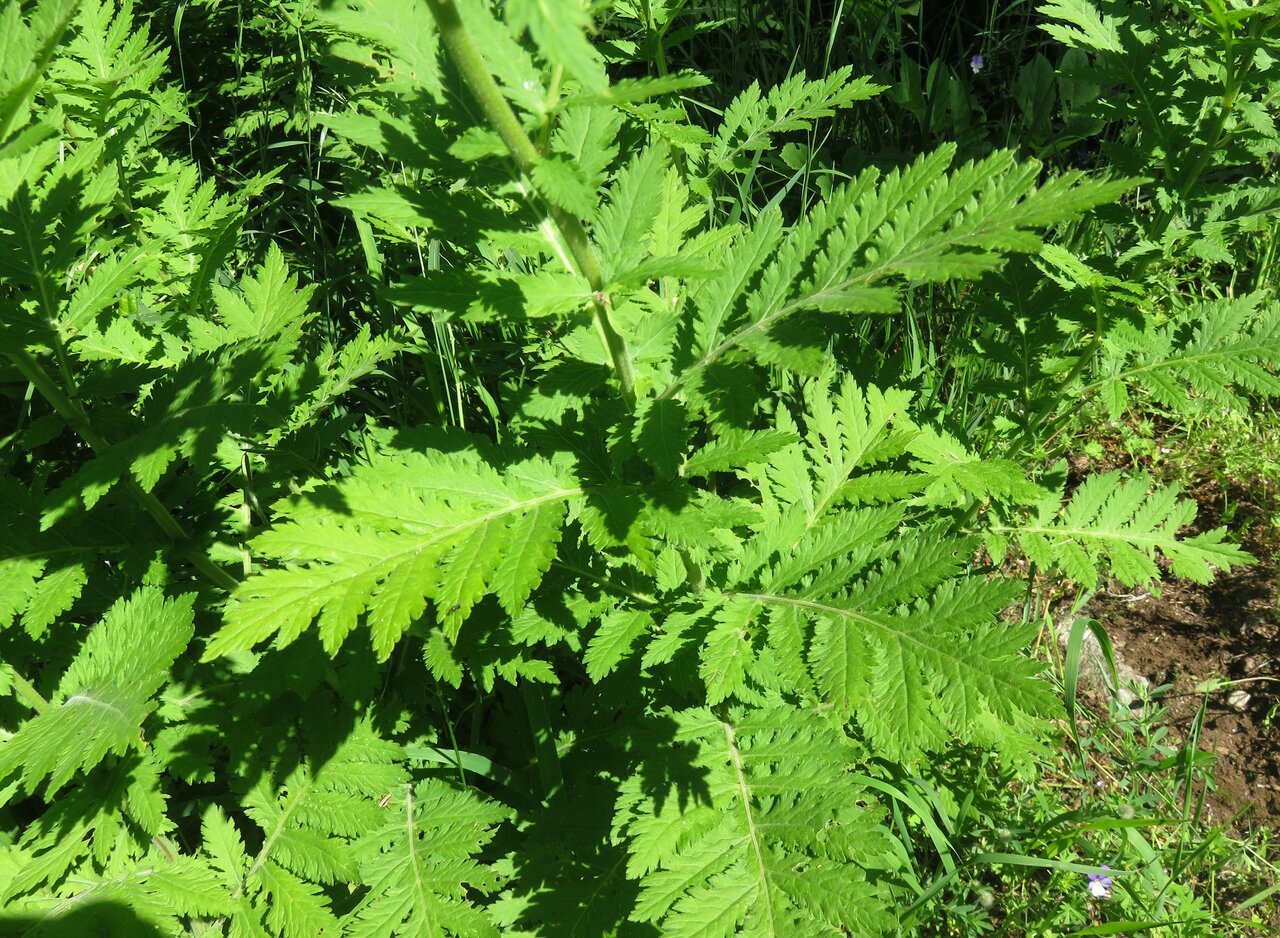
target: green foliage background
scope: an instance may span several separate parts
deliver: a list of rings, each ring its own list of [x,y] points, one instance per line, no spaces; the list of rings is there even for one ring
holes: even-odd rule
[[[20,935],[91,903],[134,917],[136,935],[918,935],[1032,928],[979,903],[957,918],[966,868],[1007,865],[1097,874],[1099,858],[1029,841],[1024,852],[981,850],[944,821],[1006,786],[1034,784],[1053,745],[1060,697],[1035,645],[1044,583],[1089,593],[1107,576],[1133,587],[1170,575],[1200,581],[1249,559],[1220,529],[1183,536],[1196,506],[1141,475],[1070,476],[1064,458],[1077,434],[1141,408],[1186,420],[1210,408],[1243,412],[1280,390],[1280,309],[1275,294],[1280,4],[1053,2],[1011,13],[990,5],[866,4],[853,11],[762,4],[408,0],[135,6],[110,0],[6,0],[0,12],[0,686],[0,901]],[[1131,893],[1125,916],[1212,929],[1211,909],[1188,916],[1168,887]],[[1088,926],[1083,908],[1039,909],[1057,933]]]

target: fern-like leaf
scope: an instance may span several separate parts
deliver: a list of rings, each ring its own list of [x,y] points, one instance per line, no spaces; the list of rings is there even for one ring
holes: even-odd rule
[[[91,522],[55,532],[41,531],[39,523],[43,508],[42,498],[9,478],[0,477],[0,580],[0,631],[8,627],[17,617],[26,632],[34,638],[41,638],[57,618],[71,608],[87,582],[89,569],[95,554],[123,554],[129,545]]]
[[[1129,404],[1130,388],[1140,389],[1174,412],[1185,411],[1190,396],[1247,416],[1251,407],[1248,395],[1278,396],[1280,391],[1280,303],[1266,301],[1259,293],[1242,296],[1196,304],[1180,311],[1163,324],[1148,323],[1141,331],[1123,323],[1109,332],[1104,341],[1102,375],[1084,390],[1097,393],[1115,420]]]
[[[141,746],[140,726],[156,706],[155,694],[167,679],[170,666],[186,648],[193,635],[193,596],[167,599],[159,589],[146,587],[113,605],[86,638],[45,709],[22,724],[0,748],[0,780],[16,774],[21,788],[29,792],[47,778],[46,797],[60,789],[77,773],[89,770],[111,753],[121,754]]]
[[[469,892],[490,893],[499,885],[493,871],[473,859],[493,835],[493,828],[509,814],[502,807],[480,800],[474,793],[452,789],[440,781],[401,785],[384,813],[385,822],[363,838],[356,847],[362,875],[371,888],[344,922],[344,934],[352,938],[379,938],[386,935],[418,935],[433,938],[451,936],[498,936],[498,932],[481,909],[467,901]]]
[[[809,633],[808,665],[817,698],[844,715],[855,716],[879,750],[900,759],[943,746],[951,735],[1004,742],[988,733],[992,715],[1003,725],[1017,727],[1048,709],[1052,697],[1038,677],[1040,665],[1020,653],[1032,636],[1026,631],[997,623],[997,613],[1011,602],[1018,590],[1010,585],[960,576],[973,544],[925,534],[891,546],[892,554],[858,578],[868,559],[887,548],[867,542],[856,543],[834,564],[795,587],[733,590],[740,629],[756,618],[763,619],[772,646],[785,656],[797,654]],[[784,560],[777,569],[780,575],[789,567]]]
[[[1006,150],[947,172],[955,147],[946,146],[882,177],[878,170],[866,170],[809,213],[782,242],[777,214],[766,212],[723,259],[726,273],[693,296],[696,304],[694,360],[664,393],[697,387],[705,369],[724,358],[746,354],[764,362],[813,373],[824,363],[820,345],[773,332],[782,322],[802,312],[888,313],[897,309],[897,284],[906,279],[932,282],[975,277],[1001,266],[1010,252],[1035,252],[1042,242],[1032,229],[1065,220],[1097,204],[1113,201],[1134,184],[1132,180],[1098,181],[1073,171],[1036,186],[1042,170],[1035,161],[1020,163]]]
[[[215,808],[203,818],[204,849],[211,864],[218,869],[231,892],[233,931],[296,938],[309,934],[338,934],[338,923],[322,887],[329,885],[353,886],[361,882],[352,842],[384,823],[380,800],[402,789],[407,777],[400,763],[402,748],[380,738],[366,722],[358,723],[323,765],[301,764],[278,785],[268,776],[261,777],[244,798],[245,812],[260,829],[261,848],[251,858],[235,825]]]
[[[1091,588],[1102,575],[1110,574],[1127,586],[1136,586],[1161,577],[1156,561],[1161,554],[1170,561],[1173,573],[1199,583],[1210,582],[1214,569],[1227,569],[1254,561],[1241,548],[1225,542],[1225,527],[1179,539],[1177,534],[1196,517],[1196,503],[1179,497],[1178,487],[1153,488],[1150,477],[1142,473],[1126,479],[1118,470],[1089,476],[1059,513],[1057,502],[1050,501],[1032,523],[1018,528],[996,527],[994,533],[1016,533],[1025,554],[1044,569],[1057,567],[1076,582]]]
[[[1117,54],[1124,52],[1120,31],[1125,25],[1124,21],[1103,13],[1088,0],[1052,0],[1041,5],[1039,12],[1050,21],[1040,25],[1042,29],[1067,46]]]
[[[764,690],[789,690],[858,723],[879,750],[902,760],[945,745],[952,736],[1009,745],[1051,705],[1052,697],[1039,677],[1040,665],[1021,652],[1032,636],[1025,630],[1000,624],[997,616],[1018,592],[1016,587],[970,573],[977,542],[952,536],[939,527],[900,531],[906,506],[856,507],[874,490],[927,491],[958,446],[935,431],[918,428],[906,416],[909,394],[862,387],[823,375],[804,388],[805,410],[795,415],[779,408],[777,429],[799,439],[739,473],[753,482],[761,495],[761,513],[715,585],[663,620],[643,654],[646,666],[669,660],[697,641],[699,670],[711,705],[727,700],[755,701]],[[972,495],[993,490],[975,482],[984,463],[966,455],[964,465]],[[916,450],[926,462],[911,472],[881,468]],[[1023,479],[995,484],[1024,496],[1031,488]]]
[[[793,75],[764,95],[754,82],[729,104],[708,155],[710,166],[721,171],[737,168],[736,161],[744,154],[772,148],[774,135],[793,131],[809,129],[815,120],[833,115],[837,109],[847,108],[858,101],[867,100],[885,90],[885,86],[874,84],[867,77],[852,78],[852,67],[844,66],[819,79],[810,80],[803,74]]]
[[[642,884],[633,919],[655,923],[664,934],[686,938],[799,938],[878,934],[892,924],[885,899],[860,865],[885,847],[873,811],[861,806],[869,800],[846,769],[855,759],[848,741],[826,718],[777,703],[759,710],[731,712],[722,717],[704,709],[673,713],[679,749],[688,753],[700,775],[701,795],[661,786],[655,791],[638,774],[623,784],[616,824],[626,834],[631,855],[627,873]]]
[[[290,643],[317,619],[324,646],[335,651],[364,615],[380,658],[386,658],[410,624],[424,613],[428,599],[435,603],[437,617],[453,639],[476,603],[491,593],[511,615],[520,609],[548,567],[560,537],[567,504],[583,491],[548,463],[536,458],[496,468],[477,456],[386,448],[338,483],[288,500],[276,508],[283,521],[253,541],[258,556],[279,564],[244,581],[225,614],[225,624],[206,649],[208,659],[275,637],[280,645]]]

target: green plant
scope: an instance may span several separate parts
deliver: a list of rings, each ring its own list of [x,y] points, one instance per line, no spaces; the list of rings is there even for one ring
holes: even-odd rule
[[[344,2],[296,25],[347,69],[346,106],[317,119],[346,163],[336,208],[349,214],[380,316],[336,329],[279,246],[256,244],[245,230],[250,200],[271,183],[269,170],[220,195],[185,158],[149,156],[183,116],[127,3],[46,1],[5,6],[0,109],[0,331],[15,432],[6,439],[0,616],[7,737],[0,748],[0,896],[11,914],[58,915],[92,898],[119,901],[166,933],[251,935],[536,934],[893,935],[919,925],[959,869],[933,807],[1033,773],[1055,694],[1029,650],[1038,626],[1000,615],[1027,588],[999,567],[1014,555],[1090,589],[1105,575],[1146,583],[1162,557],[1196,580],[1250,559],[1217,531],[1178,538],[1194,507],[1144,478],[1097,477],[1069,490],[1054,449],[1061,413],[1105,386],[1105,401],[1182,380],[1219,401],[1273,392],[1272,310],[1260,296],[1225,305],[1195,337],[1117,299],[1136,291],[1045,243],[1045,234],[1129,195],[1138,180],[1053,171],[1004,149],[961,162],[952,144],[788,198],[758,167],[782,141],[884,90],[846,69],[744,90],[706,127],[679,103],[706,83],[691,71],[614,78],[578,2]],[[993,381],[972,407],[991,422],[957,420],[942,382],[920,395],[892,324],[927,286],[963,283],[992,300],[991,335],[1019,336],[1020,395]],[[428,336],[482,339],[500,365],[477,377],[458,367],[433,406],[419,402],[411,364]],[[1009,330],[1000,316],[1024,295],[998,278],[1014,256],[1081,331]],[[1039,840],[973,861],[1103,875],[1100,865],[1038,854]],[[985,769],[947,776],[948,755],[961,750]],[[659,52],[669,23],[650,10],[642,16]],[[1186,366],[1208,348],[1215,368]]]

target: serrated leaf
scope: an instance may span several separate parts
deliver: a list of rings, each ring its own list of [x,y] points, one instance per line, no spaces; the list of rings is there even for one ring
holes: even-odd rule
[[[576,163],[558,155],[537,160],[532,171],[532,176],[539,193],[558,206],[580,217],[589,217],[594,214],[596,206],[596,191]]]
[[[505,5],[505,14],[508,22],[515,31],[520,32],[527,28],[539,50],[548,62],[561,65],[589,91],[602,91],[608,83],[598,53],[586,37],[586,31],[590,26],[590,18],[580,0],[509,0]]]
[[[592,681],[598,682],[614,670],[618,664],[629,652],[637,640],[648,632],[652,626],[652,615],[643,610],[627,610],[613,609],[604,617],[587,647],[584,660],[588,675]]]
[[[72,563],[49,572],[39,579],[29,593],[21,618],[22,627],[34,638],[40,638],[55,621],[72,606],[87,582],[87,572],[81,563]]]
[[[703,642],[701,649],[699,674],[706,689],[708,705],[714,706],[737,694],[743,686],[748,668],[754,658],[750,642],[741,622],[733,614],[734,610],[730,609],[724,613]]]
[[[693,761],[707,785],[704,799],[682,799],[669,781],[645,789],[639,776],[625,780],[619,807],[619,827],[626,833],[631,859],[626,872],[641,883],[633,918],[655,924],[663,934],[695,936],[834,934],[851,927],[859,934],[876,934],[889,925],[889,916],[881,914],[880,888],[871,884],[856,859],[882,849],[872,813],[845,766],[851,759],[847,741],[813,712],[773,702],[755,710],[734,710],[722,721],[703,709],[663,715],[678,726],[677,747]]]
[[[0,780],[16,772],[24,789],[31,791],[47,778],[50,793],[62,788],[75,773],[87,771],[111,753],[121,754],[142,744],[140,725],[157,704],[153,697],[166,680],[170,666],[186,648],[193,634],[192,595],[171,601],[157,588],[145,587],[113,605],[86,638],[78,654],[64,674],[47,708],[22,724],[0,750]]]
[[[664,477],[674,477],[683,460],[692,432],[690,428],[687,409],[681,401],[668,398],[646,401],[638,415],[635,439],[640,454]]]
[[[1213,568],[1224,569],[1255,562],[1252,557],[1235,545],[1224,543],[1221,529],[1178,539],[1178,531],[1194,519],[1195,503],[1179,498],[1176,486],[1151,490],[1151,479],[1143,473],[1127,478],[1120,470],[1088,476],[1059,514],[1051,504],[1032,523],[1016,528],[996,526],[994,532],[1017,536],[1026,555],[1045,569],[1058,565],[1068,577],[1083,585],[1091,586],[1107,572],[1131,588],[1160,577],[1156,559],[1161,553],[1173,562],[1177,574],[1202,583],[1210,581]]]
[[[596,215],[595,234],[600,250],[606,281],[611,281],[614,274],[635,267],[649,252],[649,235],[663,203],[663,182],[666,172],[666,163],[662,150],[649,146],[636,155],[619,173],[609,190],[606,203]]]
[[[280,507],[288,520],[258,537],[255,548],[285,566],[261,572],[242,583],[226,612],[224,625],[204,652],[208,659],[249,647],[274,635],[282,645],[292,641],[317,618],[325,646],[335,652],[364,613],[379,657],[386,658],[410,624],[423,614],[429,599],[451,640],[475,604],[492,593],[511,611],[520,607],[546,571],[560,534],[566,504],[583,496],[582,488],[564,482],[557,471],[537,460],[504,467],[501,474],[478,458],[454,458],[442,453],[390,450],[377,455],[336,486],[328,498],[290,500]]]

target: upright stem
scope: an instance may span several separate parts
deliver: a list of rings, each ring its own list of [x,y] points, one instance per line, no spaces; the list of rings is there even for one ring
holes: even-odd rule
[[[20,372],[91,449],[100,454],[109,449],[109,444],[93,427],[85,412],[75,400],[66,394],[63,390],[31,355],[20,347],[6,350],[5,354],[11,359]],[[152,518],[168,538],[176,544],[185,544],[189,539],[180,524],[154,494],[143,489],[132,477],[127,476],[121,481],[128,492]],[[232,591],[239,582],[202,553],[195,551],[187,556],[197,570],[218,586]]]
[[[1088,346],[1080,355],[1067,375],[1061,382],[1063,393],[1055,404],[1061,404],[1075,379],[1079,377],[1088,366],[1094,363],[1102,346],[1104,326],[1103,296],[1098,286],[1090,286],[1095,321],[1093,333]],[[1027,413],[1027,422],[1021,438],[1029,444],[1034,442],[1033,434],[1048,420],[1053,411],[1053,405],[1047,405],[1045,409],[1034,415]],[[1078,396],[1082,399],[1089,387],[1085,387]]]
[[[531,182],[534,168],[539,158],[537,149],[502,93],[464,24],[453,0],[426,0],[439,29],[444,46],[470,93],[504,143],[521,174]],[[635,398],[633,365],[624,340],[611,321],[604,289],[604,277],[598,256],[580,220],[548,201],[549,216],[559,231],[579,271],[587,280],[593,293],[591,304],[595,325],[610,360],[624,399],[629,406],[634,406]]]
[[[1247,54],[1237,61],[1235,51],[1235,41],[1229,25],[1222,24],[1221,38],[1223,42],[1225,74],[1221,101],[1199,152],[1183,173],[1181,183],[1177,188],[1178,204],[1184,204],[1221,144],[1229,117],[1235,110],[1239,96],[1252,68],[1252,57]],[[1173,206],[1158,215],[1148,240],[1159,241],[1172,221]],[[1249,24],[1249,38],[1256,38],[1262,28],[1271,28],[1271,23],[1265,24],[1256,15]]]

